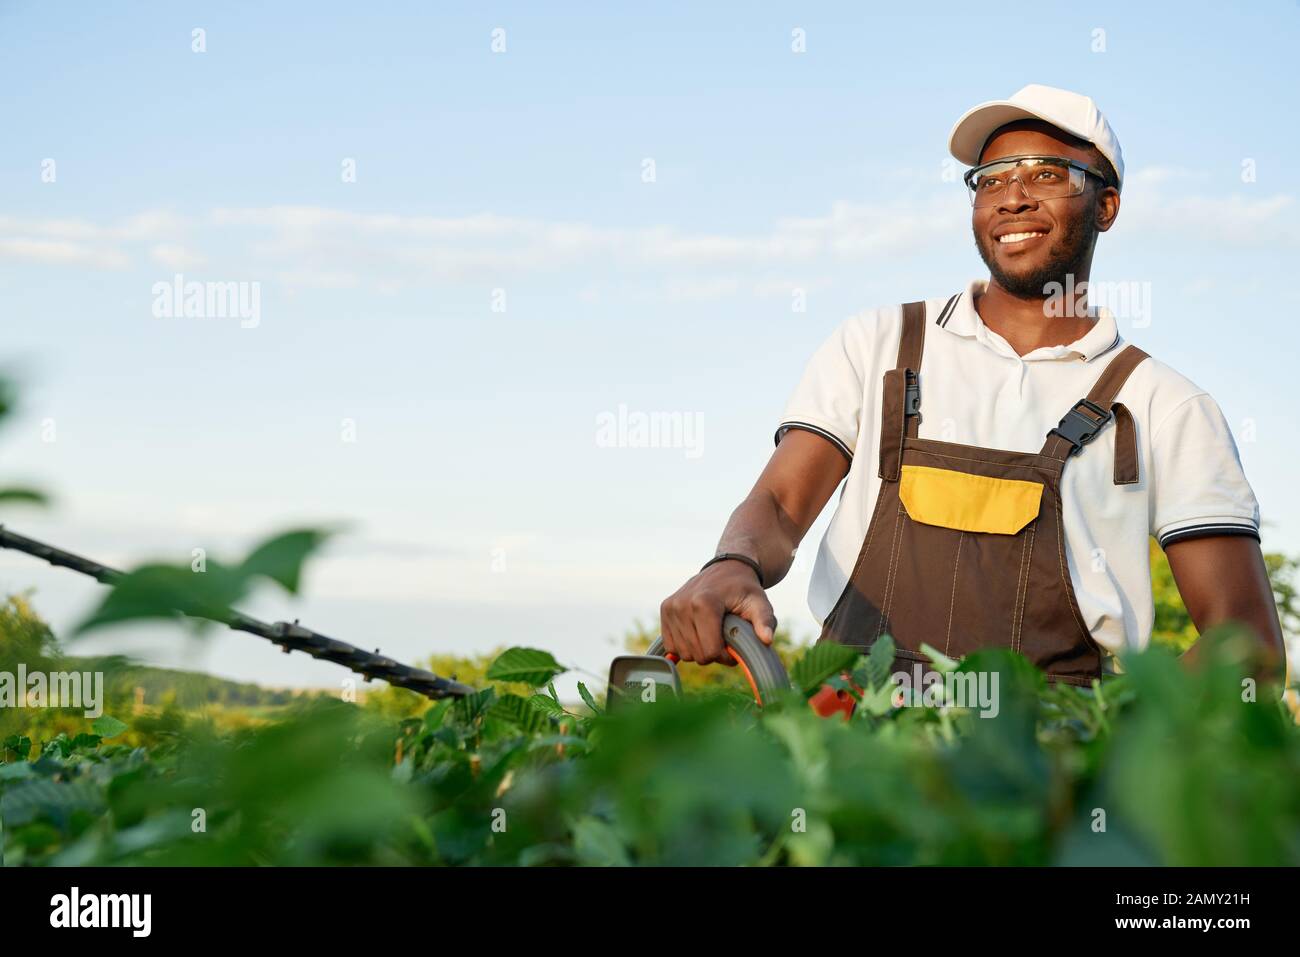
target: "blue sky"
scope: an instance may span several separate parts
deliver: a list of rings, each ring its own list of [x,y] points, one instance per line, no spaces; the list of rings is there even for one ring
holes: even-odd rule
[[[1300,505],[1293,491],[1296,259],[1300,3],[1272,0],[1243,9],[1211,3],[1049,5],[1041,18],[955,3],[886,10],[859,4],[628,5],[135,3],[118,7],[1,2],[0,291],[6,337],[1,362],[25,383],[23,411],[0,435],[5,481],[35,480],[58,495],[54,510],[7,510],[13,528],[116,563],[187,557],[194,546],[235,557],[263,535],[298,523],[348,521],[350,529],[311,567],[301,600],[266,592],[247,609],[268,617],[297,617],[321,630],[405,658],[524,642],[601,673],[625,625],[655,616],[659,601],[699,566],[771,451],[771,432],[808,356],[841,319],[862,308],[950,293],[983,272],[944,145],[951,123],[969,106],[1036,82],[1088,92],[1106,111],[1123,144],[1128,171],[1120,220],[1099,245],[1093,279],[1149,284],[1151,323],[1122,332],[1214,394],[1232,424],[1263,511],[1265,548],[1300,552]],[[334,684],[335,669],[232,635],[195,648],[160,628],[108,633],[93,646],[273,684]],[[259,321],[154,317],[152,287],[178,274],[195,281],[259,283]],[[36,607],[63,628],[94,602],[96,586],[14,555],[0,555],[0,587],[37,587]],[[695,449],[609,447],[597,441],[597,417],[619,410],[675,413],[700,426]],[[810,562],[802,559],[772,600],[798,635],[814,630],[804,599]],[[791,52],[793,30],[805,31],[806,53]],[[807,311],[792,310],[793,289],[805,290]],[[809,559],[827,516],[804,543]]]

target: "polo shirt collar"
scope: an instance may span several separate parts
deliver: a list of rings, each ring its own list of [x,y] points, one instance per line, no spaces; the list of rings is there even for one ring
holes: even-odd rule
[[[972,280],[963,291],[946,303],[934,321],[939,327],[952,334],[975,339],[995,352],[1028,361],[1063,359],[1091,361],[1099,356],[1110,353],[1121,341],[1114,315],[1102,305],[1097,307],[1097,320],[1083,337],[1067,345],[1045,346],[1019,357],[1006,340],[985,325],[974,307],[974,297],[987,287],[987,280]]]

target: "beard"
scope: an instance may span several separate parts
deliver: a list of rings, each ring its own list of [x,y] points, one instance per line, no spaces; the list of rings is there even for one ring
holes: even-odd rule
[[[1060,284],[1055,288],[1067,288],[1066,277],[1071,275],[1078,276],[1098,234],[1095,221],[1091,216],[1078,216],[1071,220],[1065,232],[1060,235],[1049,249],[1047,262],[1025,274],[1011,275],[1000,267],[994,254],[995,239],[987,239],[975,230],[976,246],[993,279],[1011,295],[1022,298],[1042,298],[1048,295],[1049,284]]]

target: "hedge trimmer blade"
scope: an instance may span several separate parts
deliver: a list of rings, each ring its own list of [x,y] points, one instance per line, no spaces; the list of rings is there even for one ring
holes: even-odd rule
[[[369,679],[381,679],[392,685],[408,689],[432,699],[468,696],[476,691],[471,687],[424,670],[405,665],[387,657],[321,634],[298,623],[278,622],[269,624],[227,608],[221,616],[202,616],[234,629],[262,637],[281,647],[286,653],[297,651],[344,666]],[[94,561],[12,532],[0,524],[0,547],[20,551],[41,559],[54,566],[67,568],[111,586],[124,577],[124,573]]]

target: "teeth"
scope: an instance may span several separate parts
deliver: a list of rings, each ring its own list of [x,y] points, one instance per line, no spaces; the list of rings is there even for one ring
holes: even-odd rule
[[[1031,232],[1023,232],[1007,234],[998,237],[998,242],[1003,244],[1022,241],[1031,237],[1045,235],[1045,233],[1040,231],[1033,231]]]

